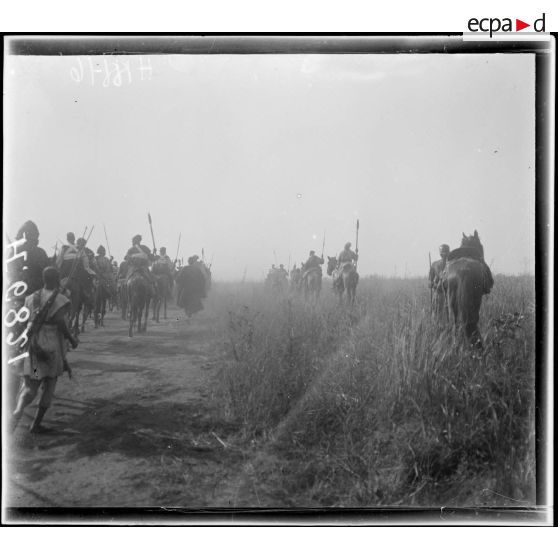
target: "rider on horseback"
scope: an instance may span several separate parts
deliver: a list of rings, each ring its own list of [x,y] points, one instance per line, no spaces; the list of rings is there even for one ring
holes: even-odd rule
[[[157,276],[165,275],[168,279],[167,284],[167,295],[169,298],[172,294],[172,289],[173,277],[174,265],[172,261],[166,252],[166,248],[161,246],[160,250],[160,254],[157,258],[152,267],[152,273]]]
[[[353,265],[358,259],[358,254],[351,250],[351,243],[347,242],[338,257],[338,261],[337,268],[333,273],[334,286],[341,278],[341,273],[345,267],[349,265]]]
[[[99,276],[104,285],[103,285],[107,290],[111,291],[114,287],[114,282],[115,282],[113,270],[113,266],[111,262],[106,256],[106,251],[104,246],[100,245],[97,250],[97,255],[95,258],[96,265],[98,270]]]
[[[166,252],[166,248],[161,246],[160,250],[160,254],[157,261],[158,264],[163,264],[167,266],[169,273],[172,273],[174,269],[174,265],[172,261]]]
[[[156,291],[156,281],[149,269],[150,262],[153,258],[151,251],[147,246],[141,244],[142,239],[141,235],[135,235],[132,239],[132,246],[128,251],[125,258],[129,265],[128,268],[127,279],[130,279],[135,273],[146,278],[152,290],[152,296],[154,296]]]
[[[78,257],[78,249],[75,244],[75,236],[73,232],[67,232],[67,238],[68,244],[62,246],[61,251],[57,258],[56,265],[60,272],[61,278],[67,277],[75,266],[75,261]]]
[[[79,238],[76,243],[78,250],[78,256],[84,269],[91,278],[95,277],[97,275],[95,271],[91,268],[90,263],[91,261],[95,266],[95,256],[92,250],[86,247],[86,240],[83,238]]]
[[[323,265],[324,261],[323,257],[320,257],[316,255],[314,250],[310,250],[309,257],[302,267],[303,275],[303,281],[307,277],[309,273],[313,271],[318,271],[320,276],[322,275],[322,270],[321,265]]]

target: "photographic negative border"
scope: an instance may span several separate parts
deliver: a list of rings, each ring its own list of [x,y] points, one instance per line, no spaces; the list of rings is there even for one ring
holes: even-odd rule
[[[320,509],[231,509],[115,508],[3,508],[3,520],[12,524],[144,524],[184,524],[219,525],[268,524],[276,525],[299,524],[336,525],[403,524],[548,524],[552,522],[553,458],[553,380],[550,373],[553,369],[554,193],[554,87],[555,37],[549,37],[549,42],[527,41],[464,41],[461,33],[436,34],[418,33],[392,34],[356,33],[308,34],[224,34],[198,33],[192,34],[113,33],[105,34],[4,34],[4,55],[76,56],[81,55],[194,54],[355,54],[404,53],[410,54],[505,53],[533,53],[535,57],[536,171],[535,215],[536,238],[535,255],[537,352],[536,365],[536,451],[537,471],[536,506],[511,508],[428,508]]]

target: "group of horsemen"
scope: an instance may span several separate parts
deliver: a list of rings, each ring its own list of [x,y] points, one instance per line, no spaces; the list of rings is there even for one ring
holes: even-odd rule
[[[107,259],[105,247],[99,245],[96,256],[86,245],[86,239],[78,238],[72,233],[67,233],[67,242],[57,254],[50,258],[39,245],[39,229],[33,221],[26,221],[18,231],[15,242],[10,241],[6,263],[9,296],[7,305],[8,349],[9,381],[8,393],[16,405],[12,413],[12,430],[16,429],[26,407],[40,394],[37,411],[29,429],[33,433],[44,433],[50,430],[41,424],[52,401],[58,377],[67,372],[71,377],[71,368],[66,358],[69,343],[75,349],[80,341],[70,323],[72,289],[77,289],[85,296],[93,294],[95,284],[109,288],[119,280],[127,282],[136,274],[145,277],[154,294],[157,285],[156,278],[158,274],[168,275],[170,286],[176,271],[177,282],[183,277],[183,290],[179,289],[177,298],[184,301],[190,311],[198,311],[201,305],[192,306],[192,285],[198,286],[195,296],[204,296],[209,285],[210,270],[198,256],[189,257],[187,266],[176,268],[177,262],[171,261],[163,247],[158,254],[141,244],[142,236],[136,235],[120,267],[111,257]]]
[[[157,276],[168,276],[166,296],[171,297],[173,277],[177,269],[177,260],[173,261],[168,255],[165,247],[161,247],[158,254],[156,248],[152,249],[141,243],[142,239],[141,235],[135,235],[132,239],[132,245],[128,250],[120,266],[113,259],[106,256],[106,249],[101,245],[97,248],[97,256],[86,245],[85,239],[81,238],[75,240],[75,236],[71,231],[67,236],[67,244],[63,246],[56,259],[56,266],[59,270],[62,281],[73,273],[77,273],[86,298],[91,295],[95,281],[112,296],[116,295],[116,289],[117,285],[124,283],[135,275],[144,277],[151,290],[151,295],[155,296],[157,289]],[[195,255],[188,259],[188,264],[200,269],[207,281],[209,277],[209,268]]]
[[[70,301],[63,286],[76,272],[92,284],[96,280],[113,284],[115,279],[130,280],[136,274],[145,278],[152,289],[156,288],[156,276],[164,273],[173,278],[177,262],[171,261],[163,247],[158,254],[141,244],[142,236],[133,236],[132,245],[120,266],[106,255],[105,247],[99,246],[96,257],[83,237],[76,240],[73,232],[67,235],[68,242],[54,258],[49,258],[39,244],[39,230],[33,221],[27,221],[19,230],[11,249],[13,253],[6,261],[9,282],[8,291],[13,294],[8,300],[7,312],[12,323],[5,322],[10,331],[9,356],[8,364],[13,363],[15,374],[10,375],[16,380],[20,373],[23,379],[16,397],[12,428],[16,428],[25,408],[33,401],[41,389],[38,409],[30,428],[33,433],[44,432],[41,422],[52,401],[57,378],[66,371],[70,374],[71,370],[66,359],[67,341],[75,349],[79,341],[68,325]],[[440,315],[447,313],[447,270],[450,260],[466,256],[482,263],[482,292],[487,295],[495,282],[482,252],[464,247],[451,251],[444,243],[440,248],[441,259],[430,265],[429,284],[435,295],[433,308]],[[185,279],[190,278],[189,287],[182,289],[204,297],[209,283],[201,276],[210,277],[208,268],[196,255],[188,258],[188,266],[178,269],[177,282],[183,273]],[[334,269],[330,266],[327,272],[332,274],[335,286],[347,268],[355,265],[359,255],[351,250],[351,243],[346,243],[338,258]],[[306,262],[299,268],[295,265],[291,273],[291,281],[297,272],[303,282],[312,272],[321,276],[324,259],[311,250]],[[199,301],[185,300],[184,308],[188,313],[201,310]],[[281,266],[272,270],[271,274],[287,278],[288,272]],[[27,319],[21,319],[25,309],[29,310]],[[22,291],[18,288],[23,282],[27,287]],[[27,342],[20,344],[18,340],[27,338]],[[200,281],[191,281],[197,275]],[[329,266],[335,262],[330,257]],[[180,307],[180,294],[177,301]]]
[[[310,250],[308,259],[299,266],[295,263],[289,274],[282,263],[278,268],[273,264],[268,274],[268,281],[274,286],[287,283],[289,275],[290,276],[293,287],[297,288],[302,286],[310,274],[317,273],[321,280],[322,274],[322,266],[325,262],[324,258],[317,255],[314,250]],[[358,260],[358,254],[351,249],[352,244],[348,241],[338,256],[336,266],[332,273],[334,288],[341,279],[341,272],[348,266],[354,266]]]

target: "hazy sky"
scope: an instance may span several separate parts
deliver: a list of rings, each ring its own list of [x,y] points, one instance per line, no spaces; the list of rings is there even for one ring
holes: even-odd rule
[[[71,230],[80,237],[85,226],[96,226],[88,246],[106,245],[103,229],[105,223],[112,253],[119,262],[137,232],[152,246],[146,212],[151,211],[157,246],[165,245],[174,259],[179,232],[183,234],[179,253],[185,257],[204,249],[217,279],[247,277],[259,279],[277,257],[277,264],[304,260],[311,248],[320,253],[325,230],[327,255],[337,254],[347,241],[355,242],[355,220],[360,218],[360,273],[426,275],[429,250],[434,258],[442,241],[457,247],[462,233],[478,230],[495,272],[517,273],[534,267],[535,125],[535,83],[534,54],[402,55],[176,55],[117,57],[6,57],[4,90],[5,186],[4,197],[5,231],[11,238],[26,219],[33,219],[41,229],[41,245],[51,254],[55,243]],[[117,64],[122,73],[120,86],[114,70]]]

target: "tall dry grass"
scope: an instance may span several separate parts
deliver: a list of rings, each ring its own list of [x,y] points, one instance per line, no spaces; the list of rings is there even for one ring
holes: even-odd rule
[[[275,496],[287,505],[377,506],[386,505],[525,505],[534,503],[535,475],[534,434],[535,331],[534,316],[534,280],[530,277],[496,277],[493,293],[484,298],[480,326],[484,344],[482,351],[454,341],[450,333],[429,316],[429,293],[424,280],[371,278],[361,280],[355,309],[341,308],[326,286],[318,305],[310,305],[297,298],[272,296],[259,284],[220,286],[212,303],[224,317],[221,328],[228,359],[220,375],[219,393],[225,413],[242,424],[244,439],[263,442],[282,464],[282,474],[261,470],[260,482],[272,484]]]

